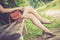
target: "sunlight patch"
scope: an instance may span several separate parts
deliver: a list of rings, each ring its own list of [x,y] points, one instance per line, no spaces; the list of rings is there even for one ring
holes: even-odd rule
[[[60,10],[48,10],[44,12],[46,15],[55,15],[59,14],[60,16]]]

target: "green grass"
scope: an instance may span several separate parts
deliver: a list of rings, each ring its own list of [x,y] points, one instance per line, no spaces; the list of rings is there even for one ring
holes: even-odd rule
[[[27,40],[37,35],[40,35],[42,33],[41,30],[34,25],[32,23],[29,19],[26,19],[26,25],[27,31],[24,36],[25,36],[25,40]]]
[[[38,26],[36,26],[28,19],[27,18],[25,22],[26,24],[27,31],[24,36],[24,40],[29,40],[29,39],[38,35],[41,35],[42,33],[42,31],[38,28],[36,27]],[[48,24],[42,24],[50,30],[53,30],[58,27],[59,27],[60,23],[58,19],[56,19],[52,22],[54,23]],[[41,16],[50,20],[53,18],[49,16],[46,16],[46,15],[42,13]]]
[[[32,23],[29,19],[26,19],[26,23],[25,21],[26,25],[27,31],[24,36],[24,40],[29,40],[31,38],[36,36],[37,35],[41,35],[42,33],[42,31],[33,24]],[[43,6],[36,9],[42,17],[46,18],[50,20],[53,19],[51,16],[48,16],[40,12],[45,11],[49,9],[52,9],[57,10],[55,9],[60,10],[60,0],[59,2],[53,1],[49,3],[48,4]],[[44,26],[48,28],[48,29],[52,31],[55,30],[55,29],[60,27],[60,18],[54,18],[56,19],[52,22],[54,23],[48,24],[43,24]]]

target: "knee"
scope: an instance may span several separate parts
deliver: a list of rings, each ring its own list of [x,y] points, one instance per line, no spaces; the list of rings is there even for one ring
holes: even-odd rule
[[[35,17],[33,14],[28,14],[27,16],[28,18],[33,20]]]
[[[27,6],[24,8],[32,8],[32,6]]]
[[[33,8],[30,6],[27,6],[24,8],[29,10]]]

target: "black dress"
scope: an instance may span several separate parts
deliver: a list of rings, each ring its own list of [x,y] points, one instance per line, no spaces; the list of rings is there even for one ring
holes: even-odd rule
[[[9,24],[10,23],[14,21],[10,18],[10,13],[4,13],[0,12],[0,20],[3,25]],[[2,2],[0,2],[0,5],[4,8],[10,8],[10,6],[5,4]]]
[[[16,22],[13,22],[13,20],[10,18],[9,13],[4,13],[4,14],[0,12],[0,20],[3,26],[0,26],[0,40],[18,40],[20,38],[20,33],[16,33],[16,31],[18,31],[19,28],[20,26],[19,24],[15,24]],[[10,7],[0,2],[0,5],[3,6],[4,8],[7,8],[8,7],[9,8]],[[10,24],[10,22],[12,23]],[[16,25],[18,25],[17,27]],[[14,25],[12,26],[12,25]],[[13,23],[12,22],[13,22]],[[9,27],[10,27],[10,28]],[[9,30],[10,29],[10,30]],[[19,31],[20,31],[20,30]]]

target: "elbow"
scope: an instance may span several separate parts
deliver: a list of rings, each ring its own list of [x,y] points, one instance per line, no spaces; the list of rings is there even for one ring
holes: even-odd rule
[[[4,13],[8,13],[9,10],[7,10],[4,8],[0,10],[2,11],[0,12]]]
[[[5,8],[4,10],[4,8],[0,10],[0,12],[4,13]]]

